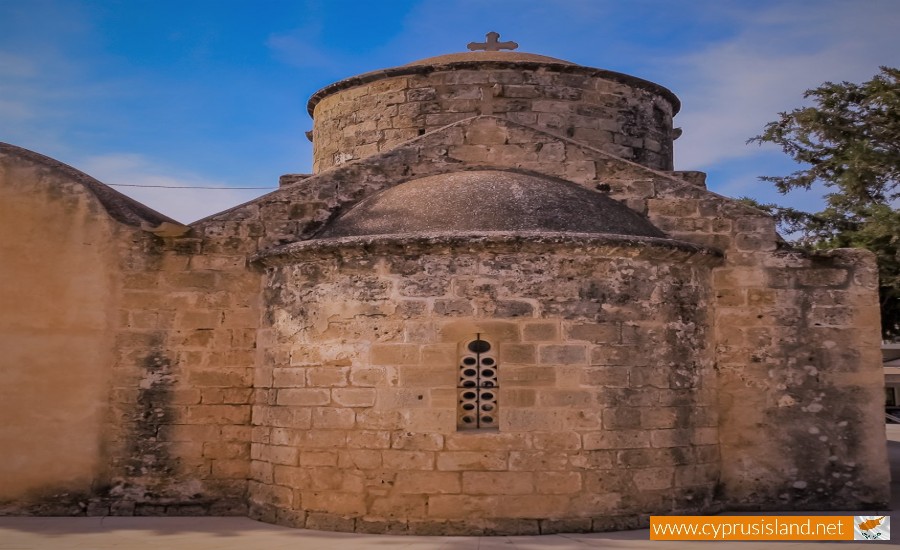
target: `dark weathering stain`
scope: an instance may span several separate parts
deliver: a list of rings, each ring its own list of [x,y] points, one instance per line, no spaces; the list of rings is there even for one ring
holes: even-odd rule
[[[38,516],[141,515],[135,505],[142,506],[141,501],[154,502],[163,497],[158,489],[171,480],[179,462],[170,455],[166,443],[160,440],[160,427],[171,423],[174,415],[172,408],[172,392],[175,382],[171,361],[160,351],[160,342],[155,342],[150,351],[139,363],[141,378],[137,400],[128,419],[132,427],[126,436],[128,453],[111,480],[96,478],[88,491],[71,491],[64,489],[49,489],[37,492],[17,504],[0,502],[0,516],[25,514]],[[180,512],[176,505],[173,515]],[[130,495],[123,499],[122,491]]]
[[[125,474],[128,478],[141,477],[167,477],[174,474],[177,466],[176,461],[170,456],[167,444],[160,440],[160,427],[172,424],[174,413],[172,409],[172,392],[175,382],[171,360],[155,347],[150,353],[142,359],[140,365],[142,372],[136,406],[132,415],[133,428],[128,435],[128,458],[124,464]]]

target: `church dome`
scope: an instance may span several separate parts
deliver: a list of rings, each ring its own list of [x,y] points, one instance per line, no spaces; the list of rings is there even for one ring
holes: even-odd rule
[[[383,191],[360,202],[325,228],[318,238],[351,237],[355,236],[427,234],[455,232],[481,233],[504,232],[533,232],[610,234],[660,238],[666,236],[647,220],[621,203],[599,193],[567,181],[506,171],[478,170],[442,174],[415,179]]]
[[[473,52],[451,53],[427,58],[408,63],[404,67],[423,66],[431,66],[455,63],[480,62],[538,63],[543,64],[558,64],[576,66],[574,63],[560,59],[541,55],[523,52],[497,51],[471,51]]]
[[[317,173],[338,165],[382,153],[431,132],[470,118],[487,115],[504,118],[539,131],[566,138],[655,170],[673,170],[673,117],[680,107],[678,97],[662,86],[633,76],[578,64],[544,55],[496,49],[517,47],[516,42],[497,42],[498,33],[489,33],[486,42],[470,43],[467,47],[473,51],[444,54],[347,78],[320,89],[308,101],[308,110],[313,119],[313,128],[309,136],[313,143],[313,171]]]

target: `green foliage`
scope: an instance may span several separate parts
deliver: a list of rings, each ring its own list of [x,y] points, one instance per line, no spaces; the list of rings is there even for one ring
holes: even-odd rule
[[[874,252],[878,258],[883,338],[900,339],[900,211],[896,208],[900,200],[900,69],[882,67],[880,74],[861,84],[828,82],[805,93],[804,97],[812,100],[812,105],[779,114],[779,120],[767,124],[763,133],[748,141],[756,143],[774,143],[804,167],[785,177],[765,176],[760,179],[773,183],[782,194],[798,188],[809,189],[816,183],[822,183],[829,191],[826,197],[826,207],[822,212],[810,213],[771,204],[760,204],[747,198],[747,202],[774,215],[783,234],[789,236],[800,246],[813,249],[841,247],[861,247]]]

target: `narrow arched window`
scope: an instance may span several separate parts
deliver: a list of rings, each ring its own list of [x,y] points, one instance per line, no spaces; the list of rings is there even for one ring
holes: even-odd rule
[[[495,347],[478,333],[475,338],[462,346],[459,363],[457,425],[458,430],[496,429],[499,424],[498,420],[499,406],[498,398],[499,386],[498,372],[499,368]]]

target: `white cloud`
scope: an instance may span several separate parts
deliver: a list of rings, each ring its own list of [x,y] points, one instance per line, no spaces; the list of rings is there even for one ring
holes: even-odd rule
[[[272,190],[214,189],[188,189],[149,187],[113,187],[156,211],[182,222],[191,222],[225,210],[253,199]],[[178,187],[228,187],[227,183],[206,179],[196,175],[180,173],[168,167],[157,166],[143,155],[124,153],[89,157],[80,162],[78,168],[106,184]]]
[[[774,119],[778,113],[801,105],[803,92],[827,80],[863,81],[875,74],[879,65],[896,65],[900,59],[900,10],[894,1],[873,1],[863,3],[837,1],[816,3],[814,8],[808,4],[793,3],[757,11],[732,12],[731,16],[743,22],[743,30],[731,39],[667,61],[672,67],[676,89],[685,106],[675,122],[686,131],[676,144],[676,166],[680,169],[699,169],[734,158],[757,154],[758,147],[745,145],[747,139],[761,132],[766,122]]]

